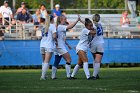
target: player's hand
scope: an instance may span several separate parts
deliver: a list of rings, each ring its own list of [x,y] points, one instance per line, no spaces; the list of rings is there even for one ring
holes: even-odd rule
[[[78,14],[77,14],[79,22],[81,20],[81,16]]]

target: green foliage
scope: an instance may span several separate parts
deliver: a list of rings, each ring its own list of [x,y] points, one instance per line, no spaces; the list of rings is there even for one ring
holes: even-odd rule
[[[49,8],[50,10],[50,2],[49,1],[51,0],[40,0],[42,1],[38,0],[22,0],[22,2],[25,2],[26,3],[28,8],[31,9],[38,9],[42,3],[43,4],[44,4],[48,10]],[[21,0],[16,0],[16,8],[20,7],[21,3]]]
[[[125,7],[125,0],[91,0],[91,8],[94,9],[124,9]],[[54,5],[56,4],[60,4],[62,9],[87,9],[88,7],[88,0],[54,0]],[[51,8],[50,4],[51,0],[16,0],[16,10],[19,6],[20,8],[21,2],[25,2],[27,3],[27,7],[30,9],[38,9],[40,6],[40,4],[44,4],[46,6],[47,10],[50,10],[50,6]],[[122,13],[122,11],[103,11],[99,10],[101,11],[92,11],[92,13],[103,13],[101,14],[106,13]],[[80,10],[78,11],[67,11],[67,13],[83,13],[85,14],[89,12],[87,11]],[[9,4],[12,8],[12,1],[14,0],[7,0],[9,1]],[[1,0],[0,5],[3,5],[4,0]],[[139,10],[140,10],[140,6],[138,3],[137,8]]]

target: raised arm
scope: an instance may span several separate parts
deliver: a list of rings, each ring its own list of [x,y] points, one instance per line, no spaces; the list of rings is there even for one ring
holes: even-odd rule
[[[78,14],[78,19],[73,23],[67,26],[66,30],[67,28],[67,30],[73,28],[77,23],[80,19],[80,16]]]

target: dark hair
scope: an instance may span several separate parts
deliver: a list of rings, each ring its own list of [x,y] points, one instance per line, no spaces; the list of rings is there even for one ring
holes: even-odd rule
[[[45,22],[45,19],[44,18],[40,18],[40,22],[43,23]]]
[[[54,18],[53,15],[50,15],[50,20],[51,22]]]
[[[89,18],[85,18],[85,25],[86,27],[89,23],[93,23],[92,22]]]
[[[93,21],[95,21],[96,17],[99,17],[100,19],[100,15],[98,14],[93,15],[93,19],[92,17]]]
[[[62,15],[58,17],[57,18],[57,27],[61,22],[62,18],[66,16]]]
[[[40,8],[43,6],[46,8],[46,7],[43,3],[42,5],[41,3]]]

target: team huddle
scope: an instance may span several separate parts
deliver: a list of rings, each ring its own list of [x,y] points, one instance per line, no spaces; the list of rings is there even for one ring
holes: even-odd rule
[[[99,21],[100,21],[100,16],[99,14],[95,14],[94,16],[93,14],[92,22],[89,18],[85,18],[85,21],[81,20],[80,16],[78,14],[78,17],[76,21],[74,23],[70,24],[67,23],[67,18],[63,15],[57,18],[57,25],[54,24],[54,20],[53,16],[50,16],[50,24],[48,30],[45,30],[45,28],[42,32],[42,37],[40,45],[40,49],[42,56],[43,61],[42,66],[42,72],[40,80],[46,80],[47,78],[47,72],[49,68],[49,63],[53,53],[54,53],[55,57],[54,64],[53,62],[52,69],[52,73],[51,77],[52,79],[56,79],[56,75],[57,69],[62,57],[66,62],[65,68],[66,70],[66,75],[68,79],[76,79],[75,76],[78,72],[81,66],[83,65],[83,68],[87,79],[90,80],[90,79],[94,80],[99,79],[99,73],[101,61],[103,56],[104,50],[103,30],[102,26]],[[76,52],[78,56],[78,60],[77,64],[74,68],[72,74],[71,71],[71,58],[69,53],[67,49],[66,50],[66,45],[70,50],[71,48],[67,42],[66,41],[66,31],[67,31],[75,26],[79,21],[85,25],[86,26],[82,29],[80,38],[79,42],[76,47]],[[94,61],[93,66],[94,69],[93,74],[91,77],[88,66],[88,60],[87,53],[89,49],[91,53],[92,53]],[[44,20],[41,21],[44,22]]]

